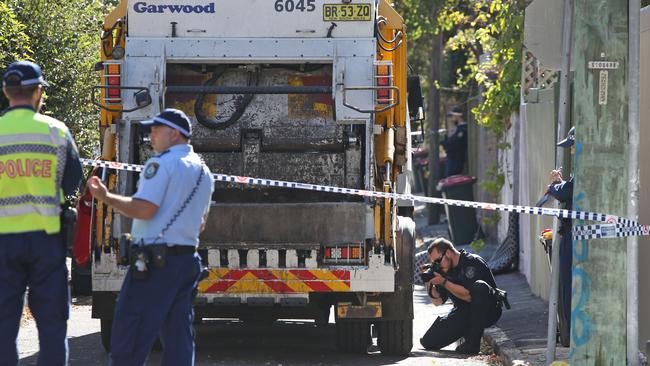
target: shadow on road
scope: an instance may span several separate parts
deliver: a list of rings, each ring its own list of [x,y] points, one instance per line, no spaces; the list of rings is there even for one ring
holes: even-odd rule
[[[334,323],[324,327],[316,327],[313,323],[296,321],[278,321],[272,324],[247,324],[237,321],[217,320],[209,319],[196,326],[197,334],[196,365],[281,365],[285,366],[294,365],[393,365],[407,357],[384,357],[375,345],[371,346],[367,355],[341,353],[336,349],[335,330]],[[108,358],[101,345],[99,332],[88,335],[69,339],[70,355],[70,365],[106,365]],[[161,356],[160,352],[153,351],[146,365],[159,365]],[[36,365],[38,353],[21,360],[21,365]],[[417,351],[417,346],[413,348],[415,352],[427,352],[422,350]]]

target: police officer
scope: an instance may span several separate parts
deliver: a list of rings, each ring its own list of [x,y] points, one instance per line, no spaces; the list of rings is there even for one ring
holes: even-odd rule
[[[495,324],[501,315],[501,305],[495,294],[496,284],[493,275],[483,258],[477,255],[456,249],[451,242],[443,238],[438,238],[427,248],[432,261],[439,260],[441,273],[437,273],[427,284],[432,301],[436,306],[444,304],[449,297],[453,301],[454,307],[449,314],[436,320],[420,340],[423,347],[432,350],[439,350],[464,336],[465,342],[456,348],[457,353],[476,354],[480,351],[480,342],[485,328]]]
[[[61,230],[60,214],[65,195],[73,194],[78,187],[82,176],[82,171],[77,149],[68,129],[62,122],[39,113],[42,102],[43,87],[48,86],[38,65],[27,60],[11,63],[3,75],[3,91],[9,102],[9,107],[0,118],[0,365],[18,365],[18,356],[16,343],[26,287],[29,287],[28,304],[38,326],[40,350],[38,357],[38,365],[66,365],[68,361],[68,349],[66,337],[70,302],[65,259],[67,250],[60,234]]]
[[[571,310],[572,276],[571,278],[573,249],[572,242],[572,220],[564,218],[560,222],[560,227],[558,231],[561,236],[560,249],[560,270],[561,296],[564,319],[570,330]],[[548,194],[556,199],[562,204],[564,209],[571,210],[573,197],[573,177],[570,177],[568,181],[563,180],[561,169],[557,169],[550,172],[551,183],[548,187]],[[557,146],[564,148],[570,148],[571,153],[575,154],[575,127],[572,127],[568,133],[565,139],[557,143]]]
[[[206,221],[214,186],[212,175],[189,143],[191,132],[190,120],[181,110],[167,109],[150,121],[142,122],[143,126],[150,129],[151,145],[157,154],[147,161],[139,179],[137,192],[131,197],[110,193],[98,177],[89,179],[88,188],[93,195],[127,216],[133,218],[132,236],[135,247],[131,254],[131,265],[124,280],[117,302],[112,330],[110,359],[112,365],[143,365],[157,336],[160,335],[163,345],[162,365],[194,365],[194,355],[192,294],[196,286],[202,267],[196,248],[199,242],[198,237]]]
[[[445,177],[456,175],[461,173],[467,160],[467,124],[464,120],[462,110],[458,107],[454,107],[447,115],[447,135],[441,143],[446,152],[447,156],[445,167]]]

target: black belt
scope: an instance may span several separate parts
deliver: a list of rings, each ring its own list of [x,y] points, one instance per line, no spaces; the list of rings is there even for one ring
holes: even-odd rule
[[[181,255],[194,254],[196,251],[196,247],[192,246],[184,245],[176,245],[174,246],[166,246],[166,255],[171,256],[177,256]]]

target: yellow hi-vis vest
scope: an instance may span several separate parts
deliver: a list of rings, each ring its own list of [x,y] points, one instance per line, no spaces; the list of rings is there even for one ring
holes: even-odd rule
[[[60,207],[64,199],[61,186],[67,151],[67,128],[62,122],[25,108],[18,108],[9,111],[0,118],[0,234],[19,233],[35,231],[44,231],[50,234],[58,233],[60,229]]]

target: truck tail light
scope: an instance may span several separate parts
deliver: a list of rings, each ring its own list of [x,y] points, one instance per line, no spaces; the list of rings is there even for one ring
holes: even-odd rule
[[[325,263],[335,263],[339,264],[350,263],[358,263],[363,262],[365,258],[365,254],[363,244],[352,244],[348,245],[326,246],[324,249],[324,253],[323,258]]]
[[[393,87],[393,66],[391,61],[375,61],[376,69],[376,86],[378,87],[376,97],[376,105],[387,105],[393,103],[392,90],[389,88],[380,88],[383,87]]]
[[[108,104],[121,104],[121,88],[120,90],[121,82],[121,62],[104,61],[104,71],[105,85],[107,86],[104,101]]]

